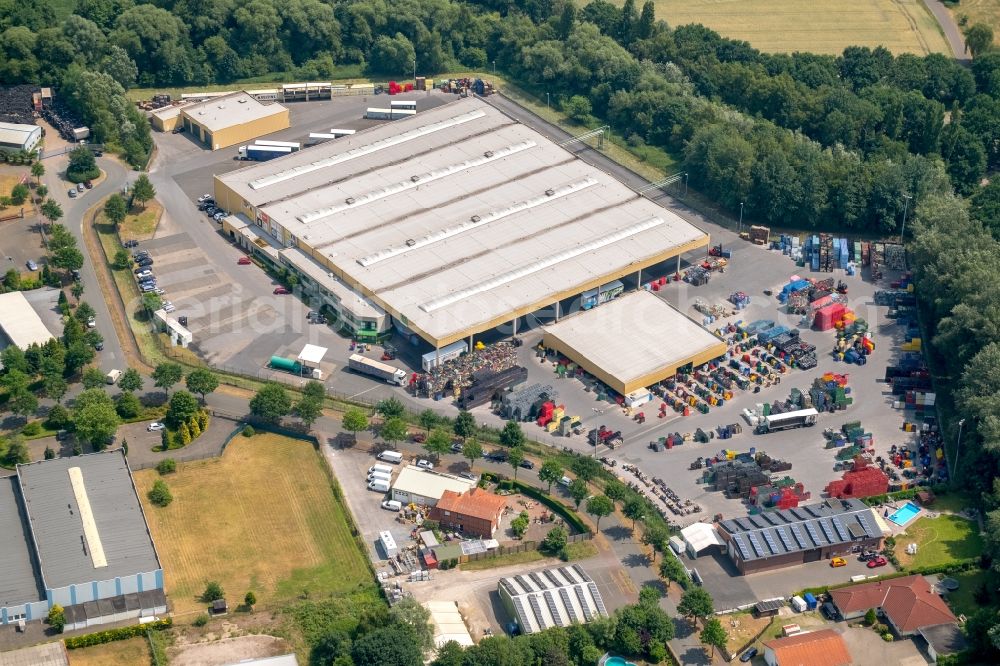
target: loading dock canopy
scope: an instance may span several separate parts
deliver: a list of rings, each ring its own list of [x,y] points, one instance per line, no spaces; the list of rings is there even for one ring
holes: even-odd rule
[[[698,365],[726,354],[725,343],[654,294],[643,290],[619,298],[600,306],[566,318],[558,323],[545,327],[543,346],[554,349],[568,357],[616,391],[624,395],[642,387],[649,386],[675,374],[677,369],[688,364]]]

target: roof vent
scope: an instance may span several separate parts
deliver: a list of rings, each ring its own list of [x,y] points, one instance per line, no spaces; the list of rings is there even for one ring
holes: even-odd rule
[[[409,247],[413,247],[416,243],[417,242],[413,239],[409,239],[406,241],[406,245]]]
[[[417,182],[420,180],[420,176],[418,175],[414,175],[410,177],[411,182]]]
[[[494,156],[494,152],[490,150],[484,152],[484,157],[488,158],[492,158]]]
[[[553,189],[548,189],[545,191],[545,195],[549,197],[554,196],[555,192],[555,190]]]
[[[473,223],[477,223],[481,221],[481,217],[478,215],[474,215],[470,218]]]
[[[346,204],[348,205],[352,205],[355,203],[355,199],[352,197],[348,197],[345,201]]]

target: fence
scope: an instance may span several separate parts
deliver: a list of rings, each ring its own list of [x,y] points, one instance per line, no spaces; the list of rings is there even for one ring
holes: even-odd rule
[[[506,555],[540,550],[542,542],[532,541],[523,541],[515,545],[506,546],[502,545],[495,550],[479,553],[464,555],[457,559],[461,562],[468,562],[473,561],[486,560]],[[567,544],[593,540],[593,535],[588,532],[569,536],[567,540]]]
[[[69,144],[61,148],[51,150],[41,151],[39,155],[39,160],[55,157],[68,153],[82,145],[94,151],[103,151],[105,148],[104,144],[99,144],[89,143],[87,144]]]

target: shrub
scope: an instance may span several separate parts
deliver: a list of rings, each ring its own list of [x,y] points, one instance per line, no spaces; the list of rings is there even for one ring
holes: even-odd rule
[[[886,632],[882,634],[882,636],[883,640],[887,642],[891,642],[895,639],[894,638],[891,632]]]
[[[55,603],[48,612],[47,621],[56,633],[63,633],[66,621],[63,607]]]
[[[225,598],[224,590],[217,581],[211,581],[207,583],[206,587],[201,596],[201,600],[208,603]]]
[[[22,434],[28,437],[32,437],[40,433],[42,429],[41,423],[38,421],[33,421],[26,424],[22,429]]]
[[[171,458],[165,458],[158,463],[156,467],[157,471],[162,475],[176,472],[176,461]]]
[[[241,434],[245,437],[249,438],[255,436],[255,431],[253,427],[247,424],[243,429]]]
[[[248,591],[244,598],[244,603],[247,607],[251,608],[256,605],[257,599],[253,591]]]
[[[150,502],[159,507],[166,507],[172,502],[173,498],[168,486],[163,480],[156,480],[147,495]]]
[[[144,636],[148,630],[160,630],[172,626],[172,620],[170,617],[145,624],[140,624],[103,631],[65,639],[64,643],[67,649],[75,649],[93,646],[119,640],[124,640],[138,636]]]
[[[206,625],[209,621],[209,617],[207,613],[202,613],[197,616],[193,622],[194,627],[202,627]]]

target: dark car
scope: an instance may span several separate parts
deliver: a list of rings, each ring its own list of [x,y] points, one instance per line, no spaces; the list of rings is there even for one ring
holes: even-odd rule
[[[143,267],[150,266],[154,264],[154,260],[149,257],[145,257],[137,261],[138,266]]]
[[[83,183],[86,189],[91,189],[93,188],[93,184],[91,180],[85,180],[84,183]]]
[[[487,454],[486,458],[492,461],[498,462],[502,463],[507,461],[508,455],[506,451],[502,450],[495,450]]]
[[[186,316],[179,316],[178,319],[179,324],[186,327],[188,324],[188,317]]]
[[[137,240],[131,239],[133,240],[129,240],[124,243],[124,247],[129,248],[137,247],[139,243],[138,242]]]
[[[757,648],[751,647],[740,656],[740,661],[744,663],[750,662],[758,653]]]
[[[103,341],[99,341],[94,345],[94,349],[97,351],[101,351],[104,349],[104,345]]]
[[[81,274],[79,270],[75,269],[71,271],[72,276],[74,280],[75,281],[79,282],[82,278]]]
[[[525,459],[520,462],[519,467],[527,469],[534,469],[534,463],[530,460]]]

